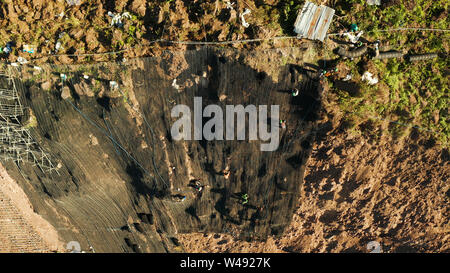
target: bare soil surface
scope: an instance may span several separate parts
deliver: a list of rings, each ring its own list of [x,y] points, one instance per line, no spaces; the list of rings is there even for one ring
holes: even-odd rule
[[[32,206],[27,196],[20,186],[10,177],[4,167],[0,164],[0,202],[1,206],[0,213],[0,252],[40,252],[63,251],[64,245],[59,239],[58,233],[51,224],[47,222],[44,218],[34,211]]]
[[[313,146],[313,152],[308,162],[298,207],[289,226],[281,237],[272,237],[265,242],[247,242],[234,238],[232,234],[185,234],[180,237],[185,250],[192,252],[369,252],[367,245],[371,240],[380,243],[383,252],[450,252],[450,228],[449,219],[450,185],[448,184],[450,172],[448,150],[436,145],[434,140],[413,129],[408,137],[398,140],[386,135],[377,140],[366,136],[350,133],[342,128],[336,115],[333,129],[330,124],[322,123],[322,129],[318,134],[318,141]]]
[[[189,49],[187,45],[155,42],[155,40],[186,41],[219,41],[255,38],[267,38],[283,34],[279,26],[277,10],[283,1],[265,1],[268,3],[239,2],[231,9],[227,9],[225,1],[182,0],[168,1],[146,1],[140,0],[124,1],[120,0],[110,1],[99,0],[91,1],[81,1],[81,5],[68,5],[65,0],[52,1],[36,0],[31,1],[15,0],[9,0],[0,2],[0,47],[4,47],[7,42],[14,42],[13,53],[2,56],[14,63],[20,55],[34,64],[52,63],[61,64],[88,63],[146,56],[158,56],[164,49],[181,50]],[[121,27],[111,25],[112,19],[107,12],[118,14],[129,13],[132,18],[123,18]],[[253,12],[246,20],[252,24],[249,28],[243,28],[239,14],[249,7]],[[37,50],[33,53],[21,52],[23,45],[33,45]],[[260,47],[260,42],[249,45],[232,45],[239,48],[252,47]],[[276,41],[277,45],[282,45],[284,41]],[[101,54],[107,52],[119,52],[115,54]],[[272,43],[261,47],[272,47]],[[56,48],[59,41],[61,46]]]

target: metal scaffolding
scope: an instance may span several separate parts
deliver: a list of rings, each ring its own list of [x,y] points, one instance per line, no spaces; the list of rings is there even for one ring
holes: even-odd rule
[[[25,110],[21,103],[14,78],[9,67],[6,71],[0,71],[0,158],[4,160],[11,160],[19,164],[25,161],[37,166],[44,172],[58,172],[47,153],[43,151],[36,141],[32,137],[29,129],[21,125],[20,119],[24,114]]]

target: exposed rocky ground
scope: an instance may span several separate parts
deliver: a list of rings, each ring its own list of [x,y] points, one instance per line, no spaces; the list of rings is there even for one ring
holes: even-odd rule
[[[175,41],[195,40],[200,41],[217,41],[256,38],[266,38],[282,34],[280,23],[280,9],[286,4],[282,1],[236,2],[232,9],[228,9],[225,1],[216,0],[200,1],[181,0],[171,1],[162,0],[154,1],[135,0],[129,1],[116,0],[112,1],[80,1],[81,5],[68,5],[65,0],[50,1],[38,0],[27,1],[19,0],[8,0],[0,3],[0,46],[4,47],[9,40],[14,42],[13,52],[7,57],[11,61],[15,61],[19,55],[36,64],[49,63],[65,64],[115,60],[144,56],[156,56],[169,47],[180,50],[189,46],[167,43],[153,42],[160,39]],[[254,12],[250,20],[252,27],[243,28],[239,14],[250,7]],[[108,16],[108,11],[116,14],[129,13],[130,18],[123,17],[123,26],[119,27],[111,25],[112,17]],[[26,44],[36,45],[36,51],[32,54],[21,52],[21,47]],[[101,53],[118,51],[117,54],[101,54]],[[241,48],[248,46],[237,44],[232,46]],[[249,46],[253,48],[260,45],[256,43]],[[58,41],[60,45],[57,50]]]

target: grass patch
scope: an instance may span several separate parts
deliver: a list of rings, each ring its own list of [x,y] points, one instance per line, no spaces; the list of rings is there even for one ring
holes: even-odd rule
[[[388,130],[395,137],[401,137],[408,131],[408,127],[417,126],[432,133],[444,146],[448,145],[450,130],[448,115],[449,103],[449,84],[448,79],[445,75],[450,63],[449,59],[441,57],[437,59],[412,63],[402,59],[378,60],[373,61],[379,77],[380,83],[372,87],[360,82],[363,92],[363,96],[359,98],[349,96],[343,92],[338,92],[340,107],[346,112],[355,114],[360,117],[362,122],[364,116],[379,116],[391,121]],[[342,25],[346,26],[352,23],[356,23],[360,29],[366,32],[365,37],[370,40],[379,39],[386,50],[399,50],[409,54],[428,53],[442,53],[447,49],[450,36],[447,32],[401,31],[395,32],[384,32],[380,30],[404,27],[439,28],[448,29],[449,23],[448,16],[442,14],[448,10],[448,1],[418,0],[413,5],[403,0],[399,4],[385,8],[367,5],[365,0],[349,0],[336,3],[336,14],[346,16],[339,20]],[[376,91],[382,84],[387,85],[388,98],[380,99]],[[351,70],[354,76],[357,69],[356,62],[347,60],[346,64]],[[334,24],[335,29],[338,24]]]

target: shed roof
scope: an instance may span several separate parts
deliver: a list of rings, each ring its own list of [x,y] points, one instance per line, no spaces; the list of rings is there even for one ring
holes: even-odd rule
[[[298,15],[294,25],[294,30],[298,35],[299,38],[305,38],[313,40],[319,40],[323,42],[335,12],[335,10],[326,6],[322,5],[318,6],[311,2],[307,1],[301,11]]]

